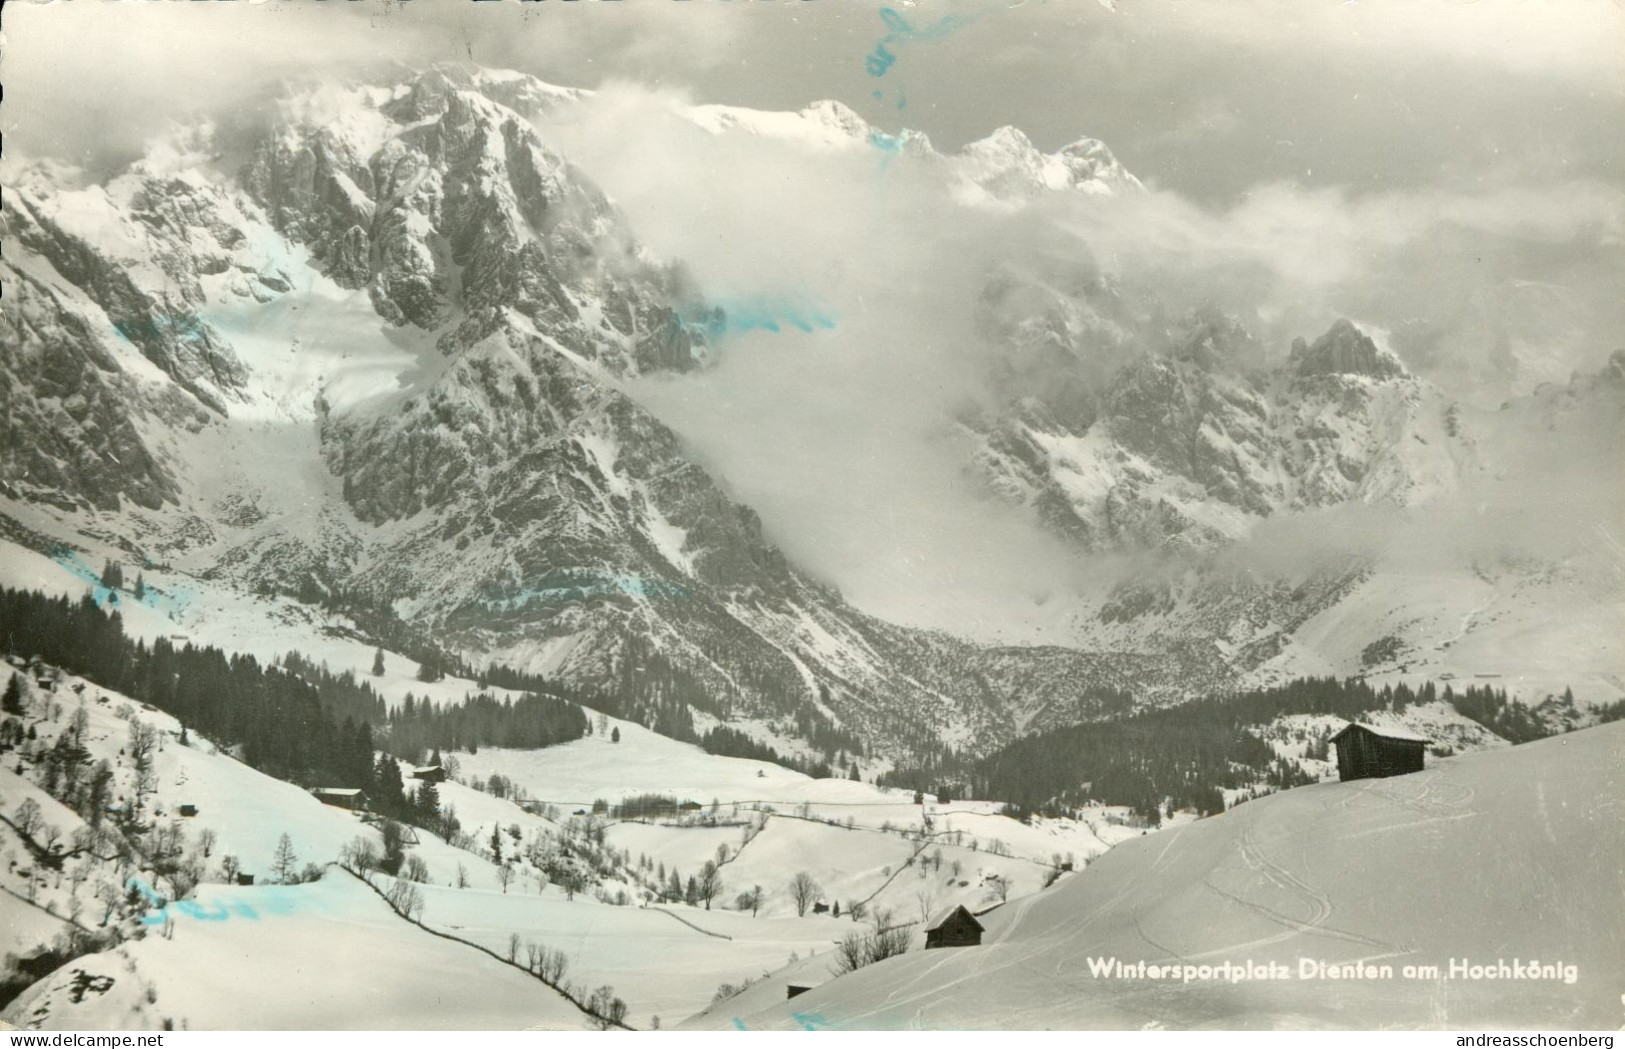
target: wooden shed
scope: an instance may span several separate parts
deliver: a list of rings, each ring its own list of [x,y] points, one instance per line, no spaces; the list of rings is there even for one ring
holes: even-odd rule
[[[1339,776],[1342,781],[1399,775],[1422,770],[1429,739],[1402,729],[1351,723],[1330,738],[1330,742],[1336,746]]]
[[[431,765],[423,767],[415,767],[412,772],[412,778],[416,780],[434,783],[440,783],[445,781],[446,777],[445,771],[441,765]]]
[[[367,798],[362,790],[355,788],[314,788],[310,791],[318,800],[325,804],[354,810],[363,811],[367,808]]]
[[[980,945],[984,926],[962,905],[956,905],[927,927],[926,936],[926,949]]]

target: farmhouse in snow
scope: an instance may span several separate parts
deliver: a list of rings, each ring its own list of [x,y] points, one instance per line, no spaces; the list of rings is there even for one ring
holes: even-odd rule
[[[411,775],[416,780],[434,783],[445,782],[446,776],[444,769],[440,764],[414,768]]]
[[[926,949],[949,947],[980,945],[983,926],[962,904],[952,908],[926,928]]]
[[[1425,751],[1430,739],[1401,729],[1350,723],[1329,739],[1336,746],[1339,777],[1342,781],[1399,775],[1423,770]]]

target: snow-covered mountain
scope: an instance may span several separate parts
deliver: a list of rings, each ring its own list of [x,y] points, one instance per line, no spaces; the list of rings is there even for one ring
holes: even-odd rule
[[[4,189],[6,308],[0,312],[0,519],[6,541],[68,565],[120,558],[194,590],[193,610],[169,608],[179,630],[198,630],[222,593],[316,600],[390,619],[447,649],[619,696],[637,719],[673,703],[791,735],[838,725],[874,747],[990,746],[1030,726],[1092,717],[1099,686],[1168,699],[1261,676],[1385,669],[1363,655],[1388,637],[1437,642],[1457,654],[1478,645],[1490,662],[1395,657],[1393,671],[1509,672],[1552,650],[1544,638],[1503,646],[1534,614],[1520,612],[1486,635],[1495,602],[1515,593],[1538,613],[1567,583],[1549,567],[1485,565],[1433,606],[1357,557],[1288,580],[1183,565],[1102,592],[1067,646],[991,648],[873,619],[795,567],[671,432],[622,390],[623,379],[706,367],[719,312],[676,260],[654,257],[612,202],[539,133],[532,119],[585,95],[516,74],[438,68],[388,84],[323,84],[289,92],[261,127],[190,124],[151,144],[144,159],[105,179],[54,164],[21,164]],[[1259,523],[1336,505],[1424,503],[1556,412],[1547,402],[1619,403],[1617,376],[1473,420],[1355,326],[1340,324],[1273,370],[1252,369],[1248,334],[1226,317],[1202,314],[1095,383],[1098,350],[1143,347],[1147,318],[1096,277],[1058,285],[998,272],[988,277],[988,340],[1007,345],[1009,406],[961,420],[982,446],[971,470],[1090,553],[1147,545],[1205,551],[1246,546]],[[1044,155],[1013,128],[946,155],[913,132],[887,137],[835,102],[795,114],[690,106],[687,119],[717,134],[750,134],[807,147],[900,150],[943,168],[965,205],[1014,208],[1045,193],[1135,193],[1140,183],[1092,139]],[[1531,688],[1591,685],[1599,700],[1619,694],[1617,640],[1589,648],[1590,634],[1528,681]],[[1620,613],[1616,586],[1582,628],[1601,638]]]
[[[720,716],[838,723],[872,741],[1001,739],[1013,731],[1012,696],[977,668],[972,646],[872,620],[794,569],[664,427],[619,390],[624,377],[703,365],[707,323],[717,316],[675,264],[651,257],[606,198],[545,143],[523,113],[569,96],[528,78],[437,69],[390,86],[327,85],[285,98],[265,128],[184,127],[104,184],[56,166],[32,165],[7,187],[5,357],[5,508],[11,538],[42,553],[96,563],[106,556],[165,569],[211,589],[361,601],[400,617],[448,649],[623,696],[630,712],[679,701]],[[1071,652],[1056,687],[1068,689],[1111,659]]]
[[[1209,684],[1235,679],[1266,682],[1305,673],[1405,678],[1491,678],[1538,698],[1572,684],[1597,700],[1614,699],[1625,685],[1617,636],[1625,625],[1618,544],[1603,530],[1552,539],[1578,530],[1535,509],[1542,495],[1585,503],[1588,485],[1608,500],[1617,489],[1605,466],[1625,447],[1625,353],[1600,370],[1487,411],[1461,402],[1413,372],[1375,335],[1341,319],[1313,341],[1297,339],[1285,360],[1272,361],[1246,328],[1212,308],[1163,324],[1137,317],[1105,282],[1085,281],[1068,294],[1019,273],[989,286],[989,335],[1003,340],[1008,354],[1003,408],[967,411],[959,422],[977,449],[972,473],[1082,551],[1107,557],[1131,552],[1121,568],[1103,573],[1074,614],[1075,644],[1110,650],[1186,651]],[[1013,318],[1009,301],[1042,304]]]
[[[893,135],[873,126],[846,105],[826,99],[795,113],[769,112],[722,105],[683,107],[679,115],[713,134],[747,134],[810,149],[877,149],[935,166],[947,175],[954,197],[966,205],[1004,209],[1016,207],[1046,192],[1074,192],[1105,195],[1144,191],[1141,182],[1122,165],[1103,142],[1083,137],[1050,154],[1043,153],[1017,127],[1005,126],[951,154],[938,152],[924,133],[906,128]]]

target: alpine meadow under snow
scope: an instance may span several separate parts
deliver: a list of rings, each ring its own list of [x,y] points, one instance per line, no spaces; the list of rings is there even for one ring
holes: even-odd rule
[[[54,53],[77,91],[179,78],[215,86],[151,106],[162,117],[8,114],[0,251],[0,1020],[29,1029],[1606,1028],[1625,985],[1625,196],[1603,137],[1575,125],[1619,107],[1618,57],[1602,59],[1557,28],[1528,29],[1525,48],[1502,54],[1501,16],[1360,5],[1251,39],[1249,6],[1194,12],[963,3],[943,12],[807,5],[805,24],[727,5],[465,5],[478,15],[394,4],[184,13],[178,5],[112,5],[107,23],[37,4],[9,20],[8,83],[39,83]],[[1486,125],[1483,144],[1445,131],[1480,106],[1450,86],[1378,128],[1322,89],[1419,69],[1499,98],[1506,76],[1558,116],[1538,156],[1511,159],[1516,102]],[[1153,42],[1217,72],[1202,99],[1138,56]],[[1415,30],[1395,37],[1365,21],[1372,6]],[[1256,70],[1213,43],[1242,33]]]

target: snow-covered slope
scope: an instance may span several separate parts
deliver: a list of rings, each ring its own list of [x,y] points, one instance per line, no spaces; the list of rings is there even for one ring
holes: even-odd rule
[[[810,1017],[836,1028],[1230,1027],[1608,1027],[1617,1023],[1619,987],[1625,979],[1625,821],[1622,817],[1625,725],[1608,725],[1507,750],[1443,759],[1410,776],[1303,787],[1243,805],[1219,817],[1119,846],[1076,878],[986,916],[988,932],[981,947],[910,953],[825,984],[786,1005],[777,980],[695,1019],[695,1026],[798,1028]],[[1282,965],[1281,979],[1231,982],[1210,972],[1183,979],[1183,967],[1218,965]],[[1388,977],[1339,979],[1301,968],[1303,958],[1331,966],[1388,967]],[[1174,976],[1119,977],[1114,963],[1175,966]],[[1551,967],[1545,978],[1499,976],[1501,962]],[[1437,966],[1437,973],[1405,975],[1406,966]],[[1475,979],[1471,966],[1489,966],[1493,975]],[[1452,961],[1469,967],[1452,976]]]
[[[370,889],[339,871],[318,882],[304,885],[245,888],[211,885],[200,890],[193,906],[176,918],[172,937],[152,934],[109,951],[80,957],[27,991],[5,1011],[8,1022],[46,1030],[153,1030],[166,1024],[189,1030],[583,1029],[582,1011],[540,982],[469,947],[432,936],[404,922]]]
[[[247,766],[163,713],[40,663],[23,670],[0,663],[0,687],[14,675],[23,680],[20,720],[34,736],[8,752],[0,783],[7,824],[0,824],[0,908],[9,952],[46,971],[5,1013],[9,1022],[44,1027],[380,1027],[580,1026],[585,1017],[557,994],[466,947],[416,930],[337,865],[354,841],[382,844],[380,825]],[[854,902],[915,922],[923,900],[984,906],[1037,891],[1059,854],[1084,863],[1116,841],[1102,810],[1028,826],[998,814],[997,802],[914,803],[911,793],[843,779],[814,779],[769,763],[716,756],[619,719],[606,718],[592,736],[539,751],[487,748],[445,755],[454,777],[438,787],[440,804],[462,827],[449,841],[419,827],[410,834],[405,859],[425,900],[414,914],[429,928],[506,955],[512,935],[566,953],[578,998],[605,984],[627,1003],[635,1026],[687,1016],[707,1005],[718,985],[758,978],[795,956],[812,956],[858,926],[849,918],[798,912],[789,885],[798,872],[815,877],[817,899],[850,912]],[[100,833],[41,786],[81,800],[83,791],[63,786],[61,756],[81,746],[81,770],[107,762],[109,778]],[[683,883],[720,858],[719,891],[710,908],[659,897],[669,875]],[[697,801],[674,815],[621,819],[605,806],[645,793]],[[151,781],[139,792],[129,748],[137,730],[155,732]],[[286,834],[295,872],[325,871],[319,881],[279,885],[278,850]],[[365,952],[386,952],[392,960],[381,974],[364,969]],[[317,960],[292,952],[313,942],[335,945]],[[198,888],[189,890],[175,869],[196,871]],[[355,980],[377,989],[360,1006]],[[253,886],[227,885],[238,873],[255,876]],[[85,946],[74,941],[139,936]],[[29,804],[38,816],[17,830]],[[754,906],[738,897],[761,889]]]

